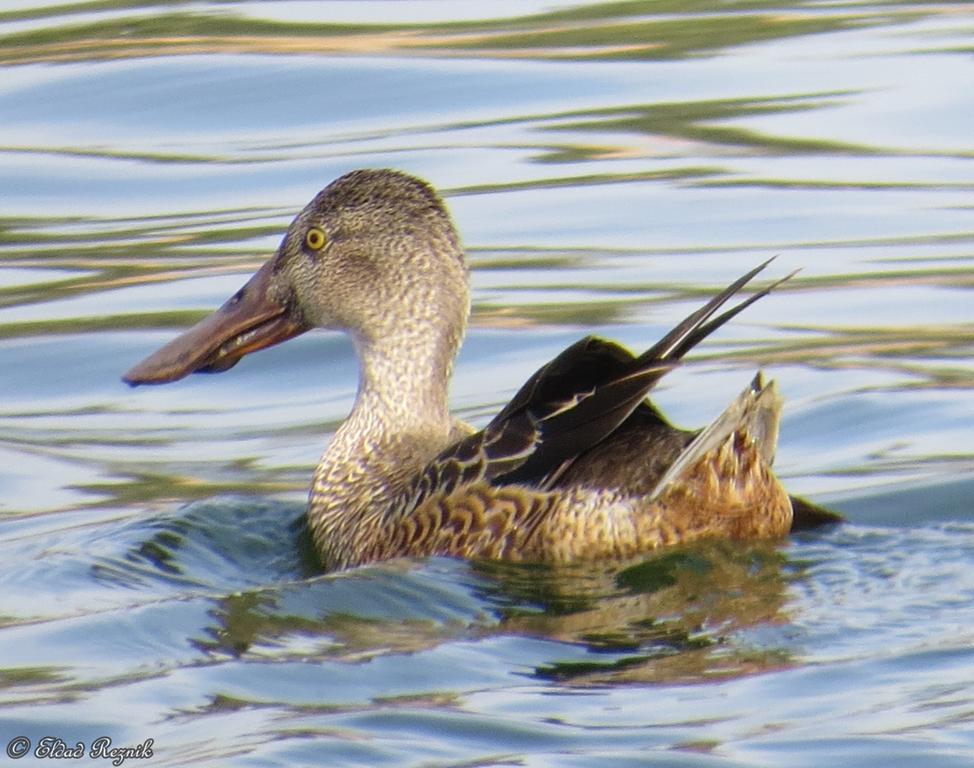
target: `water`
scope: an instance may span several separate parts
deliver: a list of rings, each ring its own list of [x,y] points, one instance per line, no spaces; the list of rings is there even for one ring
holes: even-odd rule
[[[974,188],[972,10],[966,3],[500,3],[418,2],[5,5],[0,17],[0,743],[51,736],[90,749],[100,735],[134,748],[152,738],[150,765],[967,766],[974,760],[974,365]],[[800,276],[743,314],[665,380],[657,399],[679,424],[706,423],[762,365],[788,397],[777,468],[791,490],[846,513],[848,525],[770,545],[714,544],[675,549],[634,564],[553,570],[437,560],[389,563],[337,575],[320,575],[300,520],[310,470],[355,393],[355,361],[346,339],[316,333],[248,359],[231,372],[159,388],[125,389],[119,374],[231,294],[274,248],[290,217],[324,184],[351,168],[391,166],[421,175],[444,191],[470,252],[475,317],[458,365],[452,400],[459,415],[481,424],[543,360],[588,331],[644,347],[715,289],[775,253],[775,276],[800,267]]]

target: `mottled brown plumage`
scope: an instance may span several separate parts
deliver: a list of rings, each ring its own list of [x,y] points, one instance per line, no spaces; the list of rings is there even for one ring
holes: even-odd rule
[[[478,432],[449,416],[446,389],[469,311],[467,275],[458,235],[439,197],[425,182],[395,171],[355,171],[330,184],[296,217],[275,256],[221,309],[129,371],[124,378],[131,384],[169,382],[195,371],[225,371],[247,353],[281,341],[316,326],[349,332],[360,358],[360,387],[349,418],[339,427],[315,471],[307,515],[318,551],[328,568],[339,569],[399,556],[446,555],[514,561],[566,562],[583,559],[627,557],[665,545],[706,537],[771,538],[784,536],[793,525],[793,503],[772,472],[780,408],[777,390],[758,376],[715,422],[697,434],[673,428],[646,399],[648,392],[693,346],[771,289],[777,282],[718,315],[723,305],[767,265],[761,265],[727,287],[638,357],[611,341],[586,336],[536,372],[485,429]],[[804,503],[797,507],[809,522],[829,522],[834,516]]]

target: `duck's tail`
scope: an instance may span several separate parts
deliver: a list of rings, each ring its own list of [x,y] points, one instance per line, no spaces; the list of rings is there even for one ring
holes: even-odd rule
[[[807,530],[840,523],[845,519],[841,515],[795,496],[786,495],[771,470],[776,451],[781,412],[783,401],[773,380],[766,383],[760,371],[747,387],[718,418],[697,434],[658,481],[649,498],[654,501],[664,497],[669,489],[676,488],[699,494],[701,499],[713,496],[726,499],[736,498],[741,504],[761,506],[772,524],[768,530],[782,534],[792,531]],[[779,518],[781,509],[787,512],[788,523],[776,526],[772,521]],[[725,486],[718,489],[709,488],[712,483]]]
[[[703,467],[708,466],[716,477],[732,482],[743,496],[752,476],[770,470],[776,451],[782,401],[774,381],[766,382],[760,371],[744,391],[708,426],[699,432],[661,477],[649,497],[653,501],[658,500],[672,484],[690,485],[698,481]]]

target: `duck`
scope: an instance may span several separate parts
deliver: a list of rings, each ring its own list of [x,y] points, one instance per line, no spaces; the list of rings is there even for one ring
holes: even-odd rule
[[[291,222],[274,256],[216,311],[132,367],[122,378],[132,386],[173,382],[194,373],[223,373],[249,354],[318,327],[349,334],[359,362],[358,390],[349,414],[335,432],[313,474],[307,509],[308,526],[325,570],[337,571],[395,558],[441,556],[478,560],[550,563],[629,559],[665,547],[714,537],[739,540],[783,538],[793,530],[834,522],[838,516],[788,493],[773,471],[782,403],[776,385],[759,372],[714,422],[696,431],[674,427],[648,397],[651,390],[702,340],[789,278],[783,277],[725,308],[770,262],[762,263],[720,291],[638,356],[618,343],[591,335],[580,339],[537,370],[483,429],[476,429],[450,414],[448,388],[471,308],[468,272],[461,239],[443,200],[430,183],[390,168],[351,171],[326,186]]]

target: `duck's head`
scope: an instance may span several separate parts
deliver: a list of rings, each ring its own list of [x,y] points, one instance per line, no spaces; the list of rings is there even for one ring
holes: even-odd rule
[[[347,330],[360,346],[388,344],[404,335],[443,332],[453,339],[463,334],[469,304],[465,264],[457,233],[438,195],[426,182],[399,172],[387,170],[358,170],[341,177],[320,192],[291,223],[275,255],[218,310],[132,368],[122,378],[131,385],[172,382],[195,372],[217,372],[229,369],[246,354],[285,341],[313,327]]]

